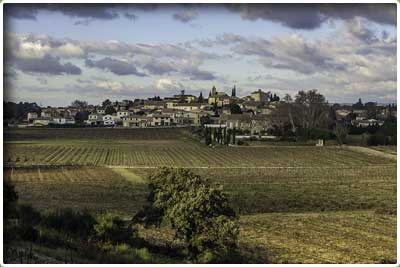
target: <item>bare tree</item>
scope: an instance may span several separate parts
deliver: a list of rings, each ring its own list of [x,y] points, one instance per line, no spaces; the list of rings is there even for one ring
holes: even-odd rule
[[[294,113],[298,123],[301,127],[305,129],[309,129],[317,127],[324,127],[328,125],[329,119],[329,108],[328,103],[323,95],[318,93],[317,90],[310,90],[306,92],[304,91],[299,91],[295,98],[294,105],[296,113]]]

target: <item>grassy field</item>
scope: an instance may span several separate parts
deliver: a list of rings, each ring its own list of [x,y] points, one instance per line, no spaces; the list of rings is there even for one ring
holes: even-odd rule
[[[241,232],[239,245],[242,253],[257,262],[290,263],[375,263],[396,261],[396,160],[338,147],[291,146],[241,147],[207,147],[193,140],[181,129],[122,130],[117,134],[114,129],[68,129],[66,133],[58,129],[36,129],[8,132],[4,158],[9,168],[5,169],[4,176],[14,182],[22,202],[31,203],[41,210],[50,208],[69,207],[80,209],[86,208],[95,213],[111,210],[130,217],[142,207],[146,199],[146,177],[160,166],[187,167],[215,183],[222,184],[229,197],[231,204],[240,215]],[[173,235],[165,228],[162,233],[151,228],[141,232],[148,240],[173,243]],[[89,131],[85,138],[70,137],[84,130]],[[395,148],[379,148],[394,151]],[[55,131],[60,131],[59,139]],[[79,166],[61,166],[70,164]]]

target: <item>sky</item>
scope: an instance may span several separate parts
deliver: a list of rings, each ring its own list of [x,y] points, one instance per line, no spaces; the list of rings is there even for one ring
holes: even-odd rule
[[[275,93],[282,97],[287,93],[294,97],[298,91],[316,89],[332,103],[354,103],[360,98],[365,102],[396,103],[396,66],[396,4],[175,4],[4,4],[4,98],[8,101],[35,102],[43,106],[66,106],[76,99],[87,101],[91,104],[100,104],[104,99],[117,100],[177,95],[183,90],[188,94],[207,96],[213,86],[230,94],[232,87],[236,86],[237,96],[245,96],[258,89]]]

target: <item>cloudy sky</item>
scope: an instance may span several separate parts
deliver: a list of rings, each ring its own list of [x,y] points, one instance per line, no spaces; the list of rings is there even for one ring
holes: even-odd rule
[[[304,4],[202,5],[86,4],[4,4],[5,26],[5,60],[4,81],[5,99],[15,101],[33,101],[43,105],[67,105],[75,99],[85,100],[92,104],[97,104],[107,98],[117,100],[169,95],[178,93],[182,90],[197,95],[202,92],[206,97],[214,84],[219,91],[230,92],[232,87],[236,85],[238,96],[244,96],[259,88],[282,96],[287,93],[294,96],[298,90],[318,89],[331,102],[347,103],[357,101],[360,96],[365,101],[396,102],[396,4],[332,4],[326,5]]]

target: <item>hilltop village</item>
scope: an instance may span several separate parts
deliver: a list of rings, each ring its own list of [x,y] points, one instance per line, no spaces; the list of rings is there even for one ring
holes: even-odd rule
[[[75,100],[69,107],[40,107],[33,103],[26,111],[21,120],[8,120],[7,126],[26,127],[116,127],[135,128],[201,126],[234,129],[251,135],[258,134],[264,134],[275,130],[283,115],[286,104],[296,105],[296,101],[291,100],[290,96],[286,96],[282,99],[272,92],[259,89],[244,97],[237,97],[235,85],[229,94],[217,90],[215,86],[209,92],[208,98],[204,97],[201,92],[199,96],[188,94],[183,90],[179,94],[162,98],[158,96],[152,98],[116,101],[104,100],[101,105],[89,105],[84,101]],[[360,99],[358,103],[347,105],[329,104],[325,101],[330,110],[325,110],[332,120],[347,126],[362,128],[374,126],[381,127],[388,118],[397,116],[395,105],[379,105],[373,102],[363,104]],[[290,122],[291,114],[288,114]]]

